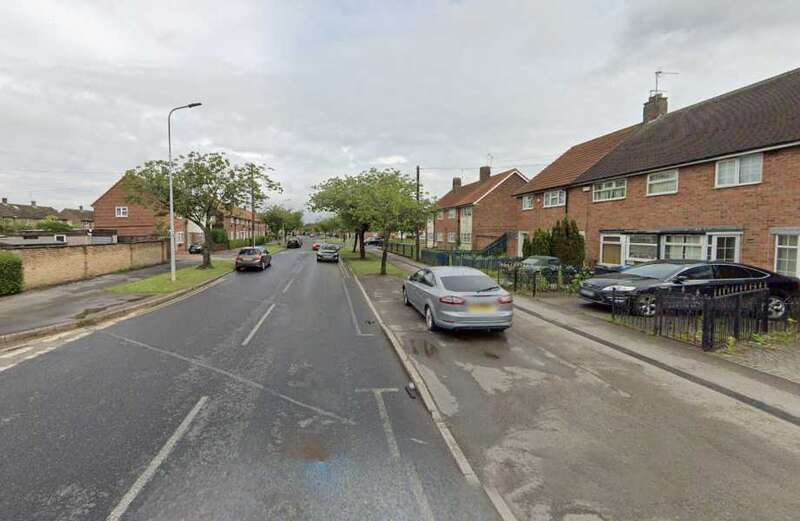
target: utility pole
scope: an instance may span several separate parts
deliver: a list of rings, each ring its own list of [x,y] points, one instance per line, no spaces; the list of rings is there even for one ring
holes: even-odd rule
[[[420,232],[419,227],[417,222],[417,226],[415,230],[415,246],[416,244],[415,253],[415,258],[418,262],[420,259],[420,242],[419,238]],[[420,200],[420,168],[418,164],[416,167],[416,200],[418,204]],[[427,227],[426,232],[427,234]]]
[[[251,231],[251,236],[252,246],[254,247],[256,246],[255,231],[255,220],[254,197],[254,178],[252,170],[251,171]]]

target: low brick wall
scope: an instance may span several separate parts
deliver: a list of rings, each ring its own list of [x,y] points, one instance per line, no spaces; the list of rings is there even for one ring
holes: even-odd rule
[[[128,269],[144,267],[162,263],[168,260],[168,249],[166,241],[149,241],[125,244],[89,245],[10,249],[14,253],[22,258],[24,273],[24,288],[28,289],[70,282]]]

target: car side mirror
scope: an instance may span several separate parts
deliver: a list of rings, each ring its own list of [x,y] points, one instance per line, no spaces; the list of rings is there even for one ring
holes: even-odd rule
[[[679,275],[674,278],[674,282],[681,284],[688,280],[689,280],[687,276],[683,275]]]

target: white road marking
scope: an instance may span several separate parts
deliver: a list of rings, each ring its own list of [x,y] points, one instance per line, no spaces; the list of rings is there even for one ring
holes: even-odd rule
[[[188,429],[191,423],[207,401],[207,396],[203,396],[184,419],[166,443],[151,461],[145,470],[139,477],[108,516],[106,521],[118,521],[128,508],[133,501],[153,476],[159,467],[172,451],[177,443],[183,436]]]
[[[352,323],[356,332],[357,336],[375,336],[371,333],[363,333],[359,327],[357,318],[355,313],[354,306],[345,282],[342,278],[342,284],[344,292],[351,316]]]
[[[253,329],[250,333],[241,344],[243,346],[247,346],[250,341],[255,334],[266,319],[275,307],[275,303],[273,303],[259,320]]]
[[[285,287],[282,291],[282,294],[286,294],[286,293],[294,281],[296,279],[292,278]]]
[[[0,359],[14,357],[31,350],[36,346],[29,346],[29,347],[13,350],[7,353],[1,354],[0,355]]]
[[[222,369],[217,368],[199,360],[188,357],[141,342],[104,331],[103,333],[118,340],[145,348],[161,354],[179,359],[193,365],[195,365],[228,377],[246,385],[262,390],[272,395],[298,406],[315,412],[321,415],[329,417],[346,424],[355,425],[354,421],[303,402],[256,382]]]
[[[494,487],[484,486],[484,489],[497,511],[503,521],[517,521],[517,519],[507,504],[502,496]]]
[[[357,389],[356,392],[371,392],[375,397],[392,459],[399,461],[401,459],[399,450],[388,413],[382,395],[385,392],[398,392],[398,388],[373,388],[369,389]],[[414,495],[421,518],[426,521],[434,521],[433,514],[423,489],[421,481],[417,472],[412,463],[406,462],[404,467]]]

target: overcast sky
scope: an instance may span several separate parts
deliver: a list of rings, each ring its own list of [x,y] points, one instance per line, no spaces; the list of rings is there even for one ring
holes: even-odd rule
[[[89,205],[128,168],[167,155],[166,114],[172,107],[196,100],[204,106],[173,115],[173,152],[224,151],[235,161],[253,160],[270,164],[286,191],[272,200],[297,208],[304,206],[311,185],[329,176],[354,173],[372,166],[392,166],[411,173],[419,163],[425,188],[437,197],[448,190],[454,174],[472,182],[491,153],[494,173],[514,166],[531,176],[573,144],[639,121],[656,69],[681,72],[663,79],[672,110],[800,66],[800,1],[649,1],[613,2],[523,1],[315,2],[219,1],[53,2],[30,0],[1,3],[0,21],[0,194],[14,202],[36,201],[56,207]]]

